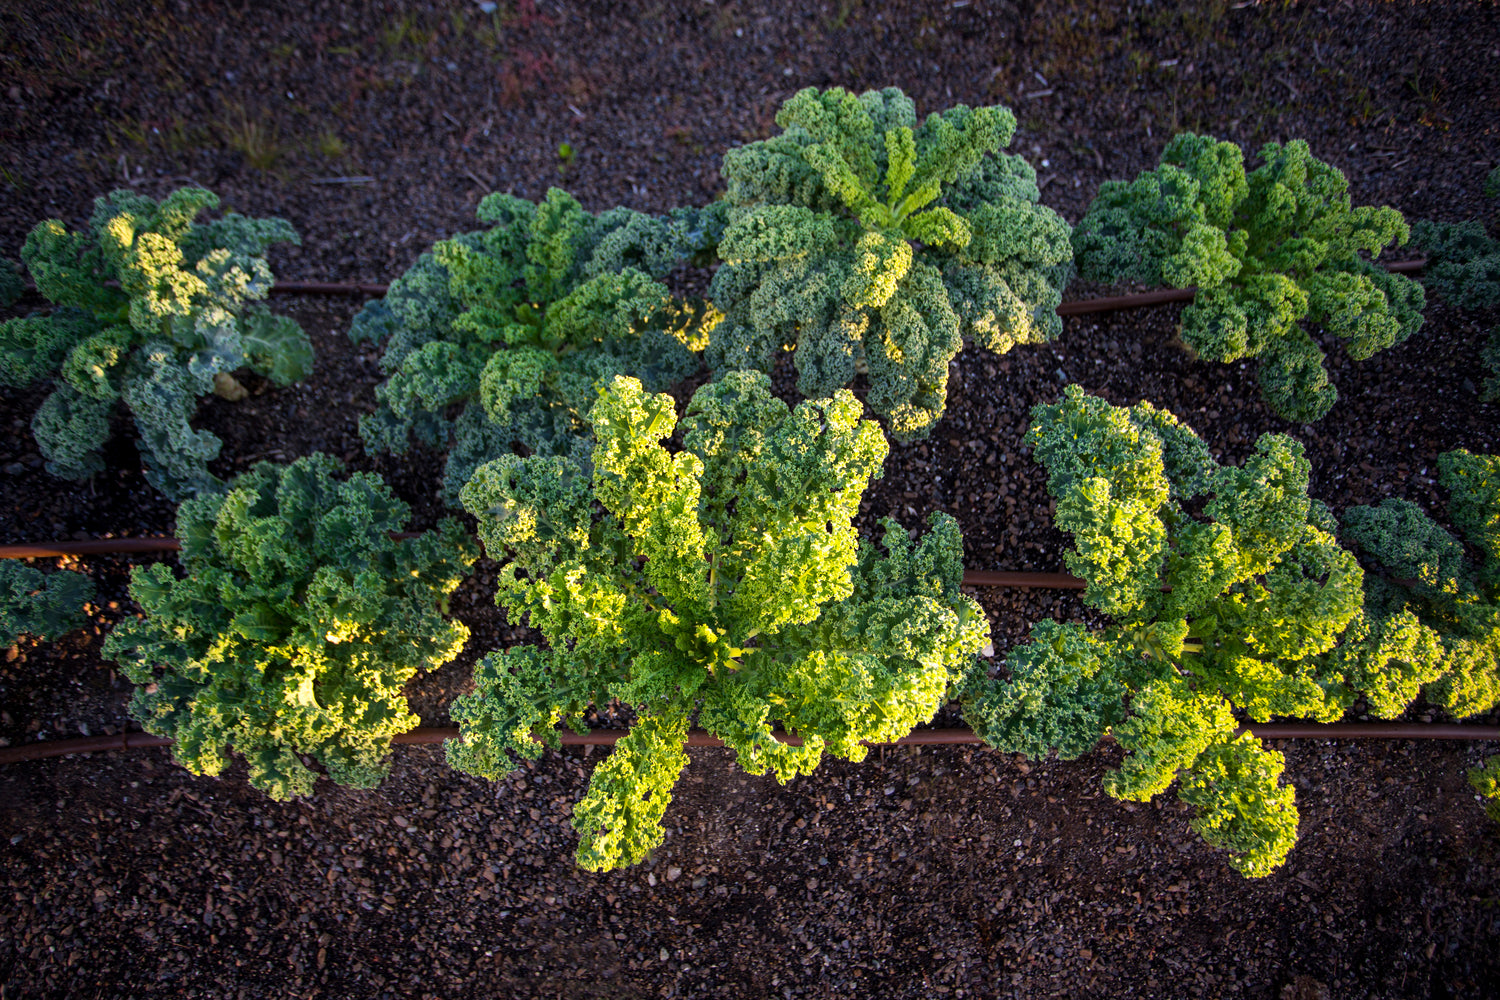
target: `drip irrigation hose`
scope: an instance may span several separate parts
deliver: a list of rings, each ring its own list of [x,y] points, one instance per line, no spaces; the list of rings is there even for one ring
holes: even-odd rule
[[[1016,571],[965,571],[961,581],[963,585],[986,587],[1058,589],[1084,590],[1088,583],[1081,578],[1065,573],[1024,572]]]
[[[1254,724],[1240,729],[1266,740],[1295,739],[1347,740],[1354,739],[1481,741],[1500,742],[1500,726],[1410,723],[1354,723],[1342,724],[1290,723],[1286,724]],[[0,749],[0,766],[76,754],[172,746],[173,740],[144,733],[124,733],[114,736],[92,737],[53,741],[41,741]],[[967,728],[919,730],[892,742],[867,744],[870,748],[912,746],[983,745],[983,740]],[[423,727],[392,737],[392,745],[434,745],[460,736],[455,727]],[[599,729],[582,735],[565,730],[557,733],[563,746],[614,746],[629,730]],[[724,747],[723,741],[702,730],[691,730],[686,745],[692,747]],[[801,737],[775,732],[776,739],[793,746],[801,746]]]
[[[1059,316],[1068,316],[1131,309],[1166,303],[1191,301],[1195,297],[1196,287],[1190,287],[1185,289],[1172,289],[1110,297],[1071,301],[1060,303],[1055,310]]]
[[[279,281],[273,283],[271,290],[272,294],[303,295],[338,295],[384,297],[388,290],[388,285],[372,283],[338,283],[316,282]]]

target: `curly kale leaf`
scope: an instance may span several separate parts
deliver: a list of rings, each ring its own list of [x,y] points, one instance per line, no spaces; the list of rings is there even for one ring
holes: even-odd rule
[[[1069,226],[1039,203],[1034,174],[1021,159],[997,153],[1014,134],[1015,118],[1005,107],[954,108],[918,123],[912,101],[895,88],[864,94],[808,88],[787,101],[776,118],[783,134],[726,153],[723,171],[729,183],[729,224],[718,247],[721,260],[708,294],[726,315],[710,339],[707,361],[716,374],[753,367],[769,371],[778,350],[794,347],[801,394],[822,397],[847,384],[865,367],[870,377],[869,403],[901,441],[925,436],[944,412],[948,366],[968,336],[995,353],[1056,336],[1061,326],[1055,311],[1070,268]]]
[[[1171,786],[1180,771],[1191,766],[1209,747],[1231,739],[1236,728],[1230,708],[1222,699],[1201,696],[1188,681],[1174,672],[1150,681],[1132,692],[1129,717],[1112,730],[1127,755],[1119,770],[1107,774],[1103,782],[1106,792],[1117,799],[1147,801]]]
[[[1379,505],[1351,508],[1344,516],[1343,533],[1358,546],[1372,572],[1380,574],[1366,594],[1361,635],[1349,654],[1357,669],[1391,676],[1387,691],[1371,695],[1372,711],[1395,716],[1420,686],[1430,701],[1461,717],[1485,712],[1500,702],[1500,459],[1459,450],[1438,456],[1440,480],[1451,496],[1449,510],[1453,522],[1483,558],[1479,566],[1469,561],[1462,544],[1413,503],[1389,498]]]
[[[1200,755],[1183,777],[1180,798],[1200,811],[1189,824],[1210,844],[1230,852],[1230,864],[1246,878],[1263,877],[1278,868],[1295,845],[1299,818],[1292,787],[1278,784],[1285,764],[1282,753],[1266,749],[1248,732],[1232,741],[1217,743]]]
[[[1116,618],[1130,619],[1160,587],[1157,568],[1166,545],[1166,530],[1157,512],[1169,497],[1170,485],[1163,472],[1161,439],[1137,429],[1127,412],[1069,386],[1063,403],[1039,406],[1033,410],[1033,425],[1023,441],[1049,472],[1048,490],[1058,502],[1056,519],[1060,528],[1074,533],[1077,546],[1064,557],[1069,569],[1087,581],[1086,601]]]
[[[168,497],[215,491],[223,484],[207,470],[207,463],[217,457],[223,442],[213,433],[193,429],[189,423],[197,408],[199,397],[212,391],[212,378],[199,375],[178,364],[171,345],[153,341],[133,352],[122,398],[137,423],[144,473],[147,482]]]
[[[1182,317],[1182,337],[1201,357],[1226,363],[1245,358],[1261,358],[1261,388],[1270,407],[1285,419],[1303,423],[1321,418],[1336,400],[1319,349],[1300,323],[1315,322],[1344,342],[1351,357],[1359,361],[1407,339],[1421,327],[1424,297],[1420,284],[1372,265],[1361,253],[1376,257],[1390,243],[1404,244],[1410,233],[1400,214],[1391,208],[1352,207],[1347,181],[1337,169],[1312,157],[1306,142],[1268,143],[1260,151],[1262,166],[1247,174],[1239,147],[1204,136],[1183,133],[1167,144],[1158,167],[1129,182],[1106,182],[1071,237],[1079,271],[1087,279],[1110,283],[1128,281],[1199,290]]]
[[[31,430],[41,452],[47,459],[46,470],[57,478],[84,479],[103,468],[104,464],[100,451],[110,435],[110,417],[113,407],[111,403],[80,394],[69,385],[61,385],[44,401],[32,418]]]
[[[515,621],[524,616],[543,633],[550,650],[488,658],[476,673],[476,691],[455,711],[468,749],[454,750],[459,765],[492,776],[505,767],[506,752],[529,756],[526,732],[615,699],[635,706],[641,721],[595,774],[588,795],[575,809],[580,865],[602,869],[637,861],[661,839],[659,823],[685,759],[681,747],[691,714],[735,751],[741,767],[785,780],[814,770],[824,753],[860,760],[867,741],[894,740],[931,715],[972,669],[989,629],[977,604],[961,594],[962,541],[954,520],[938,514],[920,543],[887,520],[882,548],[859,540],[852,524],[862,493],[886,456],[885,439],[849,392],[787,409],[760,373],[736,372],[697,391],[681,420],[682,451],[662,447],[680,426],[672,397],[648,394],[636,379],[617,377],[601,392],[590,416],[596,439],[591,468],[562,456],[503,457],[479,467],[461,494],[490,555],[503,561],[496,600]],[[776,725],[801,737],[801,746],[782,743]]]
[[[1440,680],[1448,672],[1447,657],[1441,636],[1428,626],[1409,608],[1382,608],[1379,598],[1367,596],[1366,605],[1348,627],[1339,646],[1330,655],[1332,669],[1347,680],[1352,689],[1363,692],[1370,714],[1377,718],[1394,718],[1402,714],[1425,686]],[[1372,593],[1380,588],[1371,584]]]
[[[1390,497],[1378,505],[1354,507],[1344,514],[1341,533],[1363,551],[1376,569],[1391,577],[1409,581],[1430,591],[1445,591],[1460,573],[1465,560],[1462,544],[1412,502]]]
[[[595,768],[586,796],[573,809],[572,824],[581,836],[576,858],[580,867],[593,871],[610,869],[643,861],[665,838],[660,822],[671,799],[671,790],[689,761],[683,746],[688,734],[688,714],[684,710],[641,717],[608,757]]]
[[[34,315],[0,322],[0,385],[12,388],[25,387],[55,374],[74,348],[94,335],[100,329],[92,317],[70,308],[62,308],[49,315]]]
[[[1412,241],[1427,256],[1423,279],[1425,285],[1455,307],[1464,310],[1488,309],[1500,304],[1500,241],[1488,235],[1482,223],[1471,220],[1458,223],[1440,223],[1423,219],[1412,227]]]
[[[1026,442],[1047,470],[1058,525],[1075,539],[1067,565],[1086,580],[1085,601],[1115,621],[1105,629],[1042,622],[1007,658],[1008,680],[972,675],[962,691],[964,709],[982,736],[998,746],[1035,755],[1077,756],[1108,732],[1128,751],[1123,765],[1104,780],[1109,795],[1146,801],[1181,779],[1181,797],[1201,809],[1193,828],[1233,853],[1232,865],[1248,875],[1263,875],[1281,863],[1296,834],[1291,790],[1278,787],[1279,764],[1236,736],[1235,709],[1261,722],[1280,715],[1335,719],[1363,692],[1382,705],[1413,695],[1426,676],[1368,656],[1372,643],[1392,652],[1423,649],[1423,636],[1406,626],[1386,627],[1370,619],[1361,567],[1328,531],[1336,527],[1325,507],[1307,497],[1310,466],[1300,445],[1285,436],[1265,434],[1243,467],[1220,466],[1193,432],[1171,415],[1143,403],[1129,409],[1114,407],[1069,385],[1060,403],[1035,407]]]
[[[234,214],[204,224],[194,221],[201,211],[217,206],[217,197],[202,188],[184,188],[159,203],[131,191],[118,191],[97,200],[87,233],[71,233],[55,219],[37,225],[21,251],[41,293],[59,307],[52,314],[8,321],[0,326],[0,384],[23,385],[51,376],[60,383],[32,421],[38,442],[56,476],[85,477],[103,466],[97,451],[108,437],[109,404],[123,399],[136,418],[148,480],[173,500],[221,486],[204,464],[217,453],[217,438],[189,427],[198,397],[211,389],[215,377],[247,365],[283,386],[310,373],[314,354],[305,333],[293,321],[269,313],[257,302],[267,295],[273,278],[264,256],[271,243],[299,241],[284,219],[247,219]]]
[[[1010,675],[1006,684],[992,683],[988,677],[976,678],[963,691],[964,717],[986,743],[1002,751],[1042,758],[1055,751],[1061,759],[1073,759],[1093,749],[1109,729],[1124,718],[1124,688],[1116,669],[1105,664],[1114,651],[1082,627],[1048,620],[1032,625],[1031,642],[1018,647],[1006,660]]]
[[[317,775],[302,762],[303,755],[321,763],[337,783],[370,788],[384,778],[389,739],[415,725],[401,689],[416,673],[451,661],[466,641],[466,627],[443,617],[447,596],[458,586],[479,553],[472,539],[452,520],[416,538],[394,541],[409,513],[376,476],[361,473],[340,481],[338,460],[315,454],[284,467],[262,462],[234,481],[227,493],[198,496],[179,506],[177,532],[182,541],[183,578],[162,563],[133,569],[131,591],[146,617],[124,621],[107,638],[103,655],[119,662],[137,688],[130,710],[150,732],[175,739],[176,759],[195,773],[218,774],[231,750],[249,762],[251,783],[279,800],[311,793]]]
[[[465,734],[463,739],[444,741],[449,766],[491,780],[499,780],[514,767],[508,753],[527,760],[541,757],[545,745],[533,737],[534,733],[559,746],[554,728],[563,716],[566,706],[536,703],[533,691],[548,691],[547,680],[555,654],[530,646],[520,646],[502,653],[491,653],[475,664],[474,673],[477,691],[457,698],[449,711]]]
[[[404,452],[411,437],[450,450],[443,497],[452,504],[473,469],[520,446],[530,454],[586,453],[589,431],[586,415],[598,389],[617,373],[636,374],[657,390],[691,375],[717,314],[701,304],[676,302],[659,280],[685,259],[718,243],[723,212],[684,210],[659,218],[620,208],[592,216],[568,193],[554,188],[539,205],[498,193],[482,201],[478,216],[495,227],[440,242],[392,285],[384,302],[370,303],[356,319],[350,338],[385,341],[382,365],[389,379],[377,388],[378,410],[360,421],[367,449]],[[454,421],[446,410],[463,403],[462,415]]]
[[[93,598],[95,590],[91,579],[80,573],[64,570],[46,574],[17,560],[0,560],[0,646],[10,646],[23,634],[30,634],[43,641],[51,641],[86,624],[82,606]]]
[[[1500,586],[1500,457],[1474,454],[1461,449],[1440,455],[1438,459],[1440,480],[1450,493],[1450,510],[1454,523],[1469,541],[1478,548],[1485,558],[1486,573],[1484,579],[1490,587]]]

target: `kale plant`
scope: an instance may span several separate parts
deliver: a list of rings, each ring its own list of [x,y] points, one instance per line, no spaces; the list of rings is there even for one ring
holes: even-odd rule
[[[269,313],[258,301],[266,296],[273,279],[264,255],[271,243],[300,241],[292,227],[281,219],[250,219],[231,213],[207,224],[193,221],[202,210],[218,206],[217,196],[200,188],[183,188],[160,203],[125,189],[96,200],[88,233],[70,233],[53,219],[34,227],[21,252],[40,293],[58,306],[49,314],[37,314],[0,323],[0,385],[19,387],[52,377],[58,384],[33,418],[32,429],[52,475],[84,479],[104,466],[99,451],[110,435],[109,415],[122,401],[136,423],[146,480],[172,500],[222,486],[206,467],[221,449],[218,437],[190,426],[200,397],[217,389],[230,397],[238,387],[230,373],[244,366],[284,386],[310,373],[314,354],[306,335],[293,320]]]
[[[63,570],[46,574],[17,560],[0,560],[0,647],[10,646],[23,634],[30,634],[46,642],[85,625],[83,605],[94,596],[94,583],[84,574]]]
[[[809,87],[786,102],[777,115],[782,134],[727,152],[723,167],[732,209],[718,253],[725,263],[716,273],[708,294],[726,318],[711,334],[707,359],[716,376],[737,369],[771,370],[777,351],[794,348],[799,391],[809,398],[825,397],[867,369],[870,408],[886,418],[897,440],[925,437],[944,412],[949,365],[967,337],[994,353],[1056,337],[1062,325],[1055,311],[1070,270],[1069,226],[1040,202],[1034,171],[1020,157],[998,154],[1015,132],[1015,117],[1005,107],[955,107],[918,123],[913,102],[895,87],[857,96],[838,88],[822,92]]]
[[[1441,223],[1422,219],[1412,229],[1412,240],[1426,255],[1424,284],[1456,308],[1466,310],[1490,309],[1500,304],[1500,242],[1489,235],[1482,223],[1472,220],[1456,223]]]
[[[1372,708],[1393,714],[1420,690],[1428,700],[1460,718],[1482,713],[1500,703],[1500,458],[1460,450],[1439,455],[1439,479],[1450,495],[1449,510],[1453,523],[1483,559],[1477,564],[1467,556],[1464,545],[1413,503],[1389,497],[1379,505],[1351,508],[1343,518],[1344,535],[1356,545],[1369,570],[1358,643],[1351,647],[1350,657],[1356,667],[1384,680],[1384,685],[1370,684]],[[1477,787],[1490,772],[1500,776],[1500,765],[1491,760],[1488,771],[1470,774]]]
[[[1373,638],[1366,644],[1388,661],[1390,670],[1400,667],[1407,676],[1397,701],[1409,701],[1420,685],[1429,700],[1459,717],[1480,713],[1500,702],[1500,459],[1459,450],[1439,456],[1439,479],[1449,492],[1451,519],[1484,560],[1476,565],[1467,557],[1462,543],[1411,502],[1390,497],[1378,505],[1351,508],[1343,517],[1343,535],[1355,545],[1369,569],[1364,614]],[[1395,647],[1374,638],[1391,633],[1410,636]]]
[[[1262,723],[1276,715],[1336,719],[1355,698],[1345,678],[1323,657],[1360,610],[1362,572],[1353,555],[1338,546],[1328,510],[1307,496],[1309,465],[1299,444],[1283,435],[1265,434],[1243,467],[1219,466],[1193,431],[1146,403],[1117,409],[1071,385],[1060,404],[1036,406],[1026,440],[1048,472],[1058,527],[1075,537],[1066,565],[1088,582],[1084,600],[1115,622],[1102,630],[1045,620],[1032,628],[1032,641],[1010,651],[1007,682],[974,677],[964,693],[965,716],[988,743],[1006,751],[1076,758],[1110,732],[1128,752],[1122,767],[1105,778],[1105,790],[1113,797],[1145,802],[1180,779],[1179,796],[1198,810],[1192,825],[1208,842],[1231,851],[1231,864],[1249,877],[1267,874],[1281,863],[1296,840],[1297,813],[1291,788],[1277,784],[1284,760],[1248,734],[1238,735],[1235,709]]]
[[[695,709],[700,724],[735,750],[741,766],[754,775],[772,771],[782,782],[814,770],[823,754],[863,760],[866,742],[895,740],[932,715],[975,662],[989,629],[979,605],[959,593],[963,544],[955,520],[939,513],[916,546],[894,520],[884,522],[884,551],[858,538],[851,519],[888,449],[876,423],[860,419],[862,406],[848,390],[789,409],[770,394],[767,376],[740,371],[697,390],[682,420],[682,451],[662,447],[678,423],[671,396],[646,394],[636,379],[616,378],[590,412],[597,440],[591,478],[571,458],[505,456],[481,467],[462,493],[491,557],[504,560],[497,599],[514,621],[526,614],[549,644],[489,655],[475,668],[476,691],[452,707],[463,738],[449,743],[449,760],[463,770],[493,779],[514,767],[510,755],[535,758],[562,718],[579,728],[586,708],[618,700],[635,708],[638,720],[611,756],[596,768],[586,797],[573,809],[580,865],[597,870],[638,862],[662,840],[661,818],[687,758],[682,748]],[[800,747],[779,742],[772,731],[776,722],[803,739]]]
[[[394,541],[410,513],[377,476],[360,473],[338,481],[339,461],[316,453],[284,467],[262,462],[235,480],[227,494],[206,494],[180,504],[177,523],[184,577],[162,563],[133,569],[131,592],[146,616],[121,622],[106,640],[103,656],[119,661],[137,688],[130,710],[149,732],[175,739],[175,758],[194,773],[217,775],[231,749],[248,759],[250,783],[278,800],[311,793],[317,775],[302,758],[316,760],[338,783],[366,789],[379,783],[389,768],[384,758],[392,737],[415,726],[401,687],[417,673],[451,661],[468,637],[463,624],[446,619],[447,599],[478,556],[478,546],[454,519],[418,537]]]
[[[1359,361],[1407,339],[1421,327],[1424,298],[1420,284],[1370,263],[1359,251],[1377,257],[1388,243],[1405,244],[1410,230],[1393,208],[1352,207],[1346,179],[1337,169],[1314,158],[1305,142],[1267,143],[1261,150],[1262,165],[1247,175],[1238,145],[1185,133],[1168,143],[1159,166],[1131,182],[1107,181],[1072,235],[1080,275],[1091,280],[1198,289],[1195,300],[1182,313],[1181,339],[1200,357],[1224,363],[1258,357],[1261,391],[1271,409],[1288,421],[1305,422],[1321,418],[1337,400],[1320,349],[1299,322],[1311,320],[1344,341],[1349,355]]]
[[[375,389],[379,408],[360,422],[368,450],[404,453],[413,437],[426,444],[450,448],[442,495],[452,505],[474,468],[519,446],[529,453],[586,459],[592,445],[585,416],[600,386],[619,373],[633,374],[655,389],[667,388],[697,370],[706,327],[717,318],[704,303],[676,302],[659,280],[685,259],[712,247],[723,227],[719,210],[680,210],[662,219],[619,207],[594,217],[565,192],[553,188],[539,205],[500,193],[483,200],[477,214],[494,228],[441,241],[393,284],[384,300],[370,303],[356,319],[350,338],[386,340],[382,366],[389,379]],[[462,412],[450,420],[449,408],[462,404]]]

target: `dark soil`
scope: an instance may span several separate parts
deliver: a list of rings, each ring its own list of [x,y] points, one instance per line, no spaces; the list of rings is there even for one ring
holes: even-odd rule
[[[277,805],[247,787],[240,767],[218,780],[188,776],[162,750],[12,765],[0,774],[0,868],[11,903],[0,910],[0,997],[296,996],[1485,997],[1500,994],[1500,828],[1484,818],[1464,778],[1483,745],[1303,742],[1281,744],[1302,814],[1301,842],[1277,874],[1246,882],[1194,835],[1172,797],[1139,807],[1103,797],[1098,778],[1119,753],[1107,747],[1078,762],[1024,762],[988,750],[873,751],[864,763],[833,762],[786,787],[738,772],[725,751],[697,750],[667,815],[668,841],[646,865],[603,876],[577,871],[567,814],[600,754],[552,753],[494,786],[449,770],[436,749],[401,749],[389,781],[374,794],[323,786],[311,801]],[[191,181],[216,190],[228,210],[289,218],[304,244],[272,255],[281,279],[390,281],[435,240],[476,226],[472,210],[491,189],[533,198],[559,184],[597,211],[618,203],[653,212],[714,197],[723,150],[772,133],[778,105],[802,86],[903,87],[924,113],[957,104],[1007,103],[1022,122],[1013,146],[1039,169],[1045,202],[1076,222],[1102,182],[1150,168],[1174,131],[1203,130],[1246,147],[1300,137],[1349,176],[1355,204],[1391,204],[1413,219],[1495,218],[1479,189],[1500,156],[1500,11],[1492,4],[871,3],[848,0],[801,8],[679,0],[651,5],[502,2],[492,17],[474,4],[21,3],[0,12],[0,256],[15,258],[30,226],[50,216],[81,227],[95,197],[123,184],[157,197]],[[1479,348],[1500,315],[1460,313],[1435,300],[1412,341],[1357,364],[1324,337],[1341,402],[1316,426],[1285,425],[1260,403],[1253,368],[1193,362],[1174,341],[1179,306],[1067,319],[1060,340],[1000,357],[969,351],[954,362],[947,416],[927,442],[894,447],[859,516],[864,532],[889,513],[913,527],[933,509],[959,517],[971,568],[1059,570],[1066,541],[1052,526],[1043,473],[1020,446],[1031,408],[1074,381],[1120,405],[1146,399],[1183,417],[1225,462],[1241,462],[1263,431],[1291,432],[1308,447],[1315,494],[1337,510],[1398,495],[1445,515],[1433,461],[1444,450],[1500,451],[1496,404],[1481,402]],[[359,301],[278,299],[313,337],[319,369],[305,384],[280,390],[249,377],[247,401],[206,400],[197,423],[225,439],[218,474],[321,449],[384,476],[426,528],[446,513],[435,495],[442,455],[365,456],[356,429],[379,379],[378,350],[344,336]],[[67,560],[100,586],[90,628],[48,645],[25,640],[0,657],[0,737],[10,744],[130,729],[127,685],[97,653],[111,622],[135,612],[126,589],[131,558]],[[0,541],[171,534],[174,508],[144,485],[125,424],[103,473],[80,485],[47,477],[27,428],[41,391],[0,399]],[[459,662],[412,683],[410,699],[426,724],[441,725],[476,656],[523,637],[492,605],[494,564],[482,563],[453,604],[474,635]],[[981,592],[1001,654],[1042,617],[1085,617],[1076,593]]]

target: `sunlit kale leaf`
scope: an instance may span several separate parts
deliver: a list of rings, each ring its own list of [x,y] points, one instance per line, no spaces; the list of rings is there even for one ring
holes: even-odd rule
[[[630,734],[595,772],[588,793],[573,811],[580,865],[597,870],[640,861],[664,836],[659,822],[686,759],[682,747],[691,717],[730,746],[749,773],[772,772],[783,782],[814,769],[824,753],[859,761],[868,741],[895,740],[932,715],[974,663],[989,627],[976,602],[960,593],[963,542],[954,519],[938,513],[917,545],[893,520],[884,522],[883,548],[858,538],[852,522],[864,490],[887,454],[884,437],[847,390],[787,410],[762,373],[738,372],[697,390],[681,422],[681,451],[662,446],[679,425],[671,396],[647,394],[637,379],[615,378],[590,412],[597,442],[590,476],[572,458],[505,456],[480,467],[462,493],[491,557],[504,561],[496,600],[515,621],[525,615],[549,644],[490,655],[475,669],[476,690],[452,708],[463,738],[448,744],[450,762],[464,770],[494,778],[513,768],[511,756],[536,757],[561,719],[580,727],[587,706],[626,702],[638,715]],[[800,747],[780,742],[773,733],[776,724],[802,738]]]

